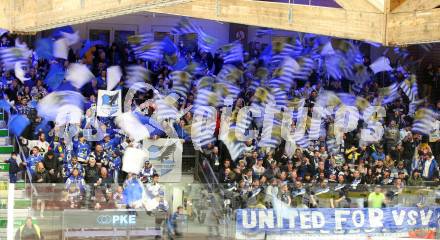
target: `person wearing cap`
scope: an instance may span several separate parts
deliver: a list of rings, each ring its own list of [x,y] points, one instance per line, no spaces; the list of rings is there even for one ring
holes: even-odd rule
[[[44,239],[40,228],[37,224],[33,223],[32,217],[27,217],[25,223],[19,227],[15,235],[15,240],[40,240]]]
[[[377,184],[386,185],[392,185],[394,179],[391,175],[391,170],[389,168],[385,168],[384,171],[383,176],[379,178],[379,181],[378,179]]]
[[[156,170],[150,162],[149,160],[146,160],[142,169],[140,173],[140,178],[143,183],[151,183],[152,181],[152,177],[156,174],[157,174]]]

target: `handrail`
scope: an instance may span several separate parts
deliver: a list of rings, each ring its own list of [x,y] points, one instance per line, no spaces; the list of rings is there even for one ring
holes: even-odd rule
[[[26,165],[26,175],[28,176],[30,185],[31,185],[32,193],[38,196],[38,193],[35,187],[32,182],[32,174],[31,174],[29,169]],[[22,161],[26,161],[26,156],[23,149],[22,149],[21,145],[17,136],[15,136],[15,139],[19,149],[20,159],[21,157]]]

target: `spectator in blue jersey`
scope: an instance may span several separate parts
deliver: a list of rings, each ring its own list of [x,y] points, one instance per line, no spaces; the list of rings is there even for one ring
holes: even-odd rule
[[[72,171],[72,174],[67,179],[65,185],[66,185],[66,189],[68,190],[73,186],[80,190],[83,193],[85,191],[85,187],[86,185],[84,179],[80,174],[78,169],[76,168],[75,167]]]
[[[186,131],[185,129],[186,123],[184,119],[181,119],[177,124],[176,122],[173,124],[176,131],[178,137],[185,140],[185,142],[190,142],[191,140],[190,136],[189,135]]]
[[[423,160],[422,165],[422,178],[429,181],[438,180],[439,176],[439,165],[433,155],[432,152],[426,152],[422,157]]]
[[[182,206],[178,206],[177,209],[177,211],[172,214],[169,218],[167,222],[168,222],[168,227],[169,235],[170,239],[173,239],[173,235],[174,236],[178,238],[183,236],[183,228],[186,220],[186,216],[184,214],[184,209]]]
[[[378,146],[376,151],[371,154],[371,156],[374,162],[378,161],[376,160],[380,160],[384,161],[385,159],[385,155],[383,151],[383,147],[382,146]]]
[[[83,175],[84,173],[84,171],[82,166],[79,162],[78,164],[78,159],[76,155],[73,155],[71,158],[70,164],[69,162],[65,168],[65,177],[68,178],[72,175],[73,170],[76,169],[80,175]]]
[[[31,149],[31,153],[29,157],[27,158],[25,163],[23,163],[29,171],[32,176],[35,174],[36,166],[37,163],[43,160],[43,158],[40,154],[39,148],[35,146]]]
[[[120,137],[116,137],[116,136],[112,138],[110,134],[106,133],[104,136],[104,138],[101,144],[102,145],[104,150],[108,156],[111,155],[112,152],[117,149],[120,142]]]
[[[75,142],[74,145],[74,152],[77,156],[80,163],[85,163],[87,160],[88,155],[89,155],[91,150],[90,146],[87,142],[85,137],[81,132],[78,137],[78,142]]]
[[[122,164],[122,160],[120,156],[120,151],[116,149],[116,150],[111,153],[109,173],[113,178],[115,181],[115,183],[119,183],[123,182],[121,175]]]

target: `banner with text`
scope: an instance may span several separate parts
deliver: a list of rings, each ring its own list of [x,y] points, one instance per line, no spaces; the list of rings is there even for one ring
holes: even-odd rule
[[[181,178],[182,170],[182,157],[183,147],[181,139],[173,138],[160,138],[162,139],[153,140],[147,139],[143,141],[143,149],[148,152],[148,159],[153,165],[160,177],[160,182],[180,182]]]
[[[236,239],[242,239],[251,237],[256,239],[260,236],[275,234],[280,235],[290,234],[336,233],[385,233],[409,231],[415,229],[438,228],[440,219],[440,207],[430,207],[426,208],[385,208],[381,209],[377,208],[353,209],[330,209],[326,208],[318,209],[300,209],[292,208],[284,209],[287,211],[278,212],[273,209],[241,209],[237,210],[236,223]]]

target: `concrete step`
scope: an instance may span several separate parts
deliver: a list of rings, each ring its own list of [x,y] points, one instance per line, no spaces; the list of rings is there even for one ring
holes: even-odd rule
[[[30,199],[16,199],[14,202],[14,209],[26,209],[30,208],[32,204]],[[0,211],[5,210],[6,212],[7,206],[7,199],[0,199]]]
[[[14,190],[14,197],[16,200],[19,199],[26,199],[27,197],[26,191],[24,190]],[[0,199],[7,199],[8,195],[8,190],[0,190]]]
[[[14,219],[25,219],[28,215],[29,217],[30,210],[28,209],[14,209]],[[0,220],[2,219],[6,220],[7,218],[7,209],[0,209]]]
[[[9,136],[0,136],[0,145],[11,145],[11,141]]]

